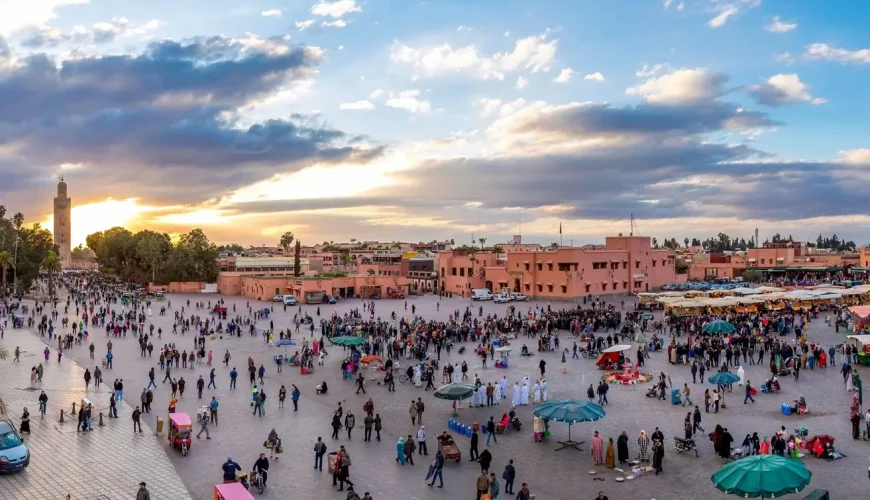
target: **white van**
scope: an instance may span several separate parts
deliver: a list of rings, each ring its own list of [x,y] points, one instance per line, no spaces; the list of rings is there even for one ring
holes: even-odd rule
[[[488,289],[473,289],[472,292],[471,297],[473,301],[484,300],[492,300],[494,296],[493,296],[492,292]]]
[[[296,297],[293,295],[284,295],[283,297],[283,301],[284,305],[291,306],[295,306],[297,303]]]
[[[510,295],[506,293],[498,293],[493,296],[493,301],[497,303],[506,303],[511,301],[512,299]]]

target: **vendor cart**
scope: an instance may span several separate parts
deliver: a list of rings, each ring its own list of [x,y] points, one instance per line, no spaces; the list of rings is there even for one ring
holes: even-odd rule
[[[438,448],[445,460],[452,460],[459,464],[461,460],[461,453],[458,447],[452,437],[448,439],[441,439],[439,436],[438,441]]]

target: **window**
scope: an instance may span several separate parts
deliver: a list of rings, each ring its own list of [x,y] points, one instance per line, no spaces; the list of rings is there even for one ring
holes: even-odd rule
[[[553,271],[553,264],[551,263],[546,264],[548,265],[548,271]]]
[[[614,291],[618,290],[618,282],[613,282],[612,287],[612,288]]]
[[[553,291],[553,287],[554,289],[553,285],[548,285],[548,292],[552,293]]]
[[[656,267],[656,260],[652,260],[652,267]]]
[[[637,288],[641,288],[642,284],[640,281],[635,281],[634,283],[634,287]]]
[[[459,268],[459,276],[465,276],[465,268]]]
[[[543,289],[542,285],[538,284],[537,287],[538,292],[542,292],[543,290]]]
[[[590,292],[591,287],[592,286],[588,284],[586,285],[585,286],[585,292],[588,293]]]
[[[627,263],[628,265],[627,261],[623,261],[623,269],[627,269]]]
[[[530,264],[526,263],[524,264],[525,270],[526,271],[530,271]]]
[[[563,294],[567,294],[567,286],[565,285],[561,285],[561,293]]]
[[[457,275],[457,271],[456,267],[453,267],[452,270],[452,275],[455,276]]]
[[[541,263],[537,263],[537,269],[538,271],[542,271],[543,269],[543,265]]]
[[[635,269],[639,269],[640,265],[640,261],[636,261],[636,264]]]
[[[469,267],[467,273],[469,277],[473,276],[473,268]]]
[[[628,288],[628,284],[627,282],[623,282],[623,289],[627,289]]]
[[[441,269],[441,275],[442,277],[445,276],[445,269],[443,266]]]
[[[526,292],[530,292],[531,290],[531,288],[529,284],[525,284],[525,290]]]
[[[606,291],[607,289],[607,285],[606,283],[602,283],[602,291]]]

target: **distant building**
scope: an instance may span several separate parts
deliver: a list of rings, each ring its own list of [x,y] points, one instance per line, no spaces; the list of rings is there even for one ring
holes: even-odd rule
[[[63,268],[69,268],[72,266],[71,249],[71,215],[72,203],[67,194],[67,185],[61,177],[57,187],[57,195],[54,199],[54,210],[53,215],[54,229],[53,233],[55,245],[57,245],[59,253],[58,256]]]

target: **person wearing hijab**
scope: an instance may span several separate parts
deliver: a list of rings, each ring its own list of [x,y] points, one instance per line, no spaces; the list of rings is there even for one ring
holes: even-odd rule
[[[624,430],[617,440],[617,458],[620,464],[625,464],[627,461],[629,456],[628,443],[628,435]]]
[[[646,433],[645,430],[641,430],[637,441],[639,446],[639,460],[646,462],[650,462],[649,453],[649,446],[650,442],[649,438]]]
[[[396,446],[397,453],[396,462],[401,463],[404,467],[405,463],[404,437],[399,437]]]
[[[657,476],[663,470],[662,468],[664,456],[664,447],[661,441],[655,440],[653,443],[653,460],[652,464]]]
[[[609,469],[615,468],[615,462],[614,443],[612,438],[609,438],[606,450],[605,466]]]

